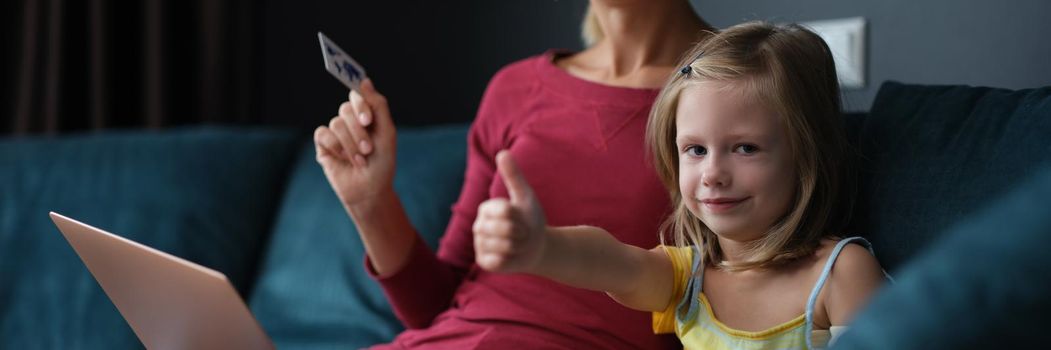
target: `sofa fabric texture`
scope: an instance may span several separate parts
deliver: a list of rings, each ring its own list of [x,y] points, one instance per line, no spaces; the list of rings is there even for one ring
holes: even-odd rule
[[[893,274],[902,264],[953,224],[965,219],[1037,173],[1042,165],[1051,164],[1051,87],[1016,91],[980,87],[911,85],[888,81],[881,87],[869,115],[856,124],[856,144],[860,155],[859,200],[854,210],[851,234],[860,234],[870,239],[882,265]]]

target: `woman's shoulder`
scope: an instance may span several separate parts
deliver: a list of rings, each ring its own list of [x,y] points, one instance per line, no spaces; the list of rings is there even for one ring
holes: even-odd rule
[[[536,80],[539,76],[545,64],[551,64],[551,61],[558,50],[548,50],[543,53],[514,61],[504,66],[495,73],[490,81],[490,87],[495,85],[514,84]]]
[[[495,135],[504,133],[515,124],[522,121],[526,110],[520,107],[536,98],[539,84],[542,78],[538,72],[542,69],[541,64],[551,56],[553,51],[549,51],[542,54],[529,57],[511,63],[498,70],[490,80],[483,95],[479,108],[478,114],[473,124],[477,127],[481,124],[487,125],[488,132]]]
[[[482,110],[493,108],[502,111],[509,108],[514,109],[535,92],[535,88],[542,78],[539,73],[543,61],[551,54],[547,53],[533,56],[516,61],[506,65],[497,71],[489,81],[482,100]]]

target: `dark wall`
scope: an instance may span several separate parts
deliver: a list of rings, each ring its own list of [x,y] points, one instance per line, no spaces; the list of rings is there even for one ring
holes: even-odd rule
[[[778,22],[804,21],[862,16],[868,21],[866,88],[845,91],[845,107],[850,110],[868,110],[881,82],[888,80],[932,84],[965,84],[1019,89],[1051,85],[1051,8],[1051,0],[1011,0],[1005,1],[983,0],[830,0],[761,0],[739,1],[691,0],[697,10],[715,26],[724,27],[747,20],[766,20]]]
[[[329,120],[348,91],[324,71],[315,33],[321,29],[362,63],[391,101],[395,119],[401,126],[472,121],[487,80],[503,65],[553,48],[580,49],[579,28],[587,0],[485,0],[421,1],[272,0],[250,3],[226,0],[221,7],[235,13],[252,12],[252,35],[230,35],[245,41],[257,54],[244,61],[256,75],[240,86],[185,87],[177,84],[165,87],[180,104],[161,109],[173,115],[188,115],[173,125],[200,121],[200,103],[178,97],[199,95],[215,99],[234,93],[244,101],[228,103],[253,116],[217,117],[206,120],[288,125],[310,129]],[[691,0],[698,12],[711,23],[721,28],[747,20],[802,21],[861,16],[868,19],[867,87],[845,92],[847,110],[867,110],[882,80],[935,84],[972,84],[1016,89],[1051,85],[1051,20],[1051,0],[932,0],[918,1],[896,0],[750,0]],[[0,2],[0,29],[5,29],[0,49],[0,116],[7,126],[13,113],[24,43],[20,41],[26,1]],[[183,65],[179,53],[202,51],[196,45],[216,40],[172,30],[172,37],[158,43],[173,55],[163,56],[172,66],[173,82],[183,75],[208,77],[214,73]],[[118,80],[150,84],[133,63],[145,59],[135,48],[113,39],[113,49],[106,52]],[[115,30],[142,30],[122,24],[142,22],[143,11],[115,11],[107,24]],[[166,13],[174,24],[187,27],[206,20],[200,12]],[[72,118],[88,118],[88,110],[63,102]],[[81,64],[62,76],[69,80],[86,75],[87,67]],[[71,1],[66,17],[83,18]],[[157,0],[167,7],[182,8],[181,1]],[[125,99],[142,100],[134,94],[110,93]],[[216,97],[207,90],[225,90],[226,95]],[[81,22],[70,22],[69,29],[83,28]],[[122,100],[114,102],[117,109],[130,104]],[[30,28],[43,40],[51,37]],[[114,8],[130,8],[103,1]]]
[[[265,4],[262,33],[261,111],[268,120],[308,128],[324,123],[336,113],[339,104],[347,98],[348,90],[324,70],[316,33],[322,31],[366,68],[368,74],[390,101],[393,116],[400,126],[472,121],[489,78],[501,67],[511,62],[544,52],[548,48],[580,49],[579,28],[587,2],[582,0],[568,0],[358,1],[309,0],[289,1],[271,0]]]
[[[324,71],[315,33],[321,29],[361,63],[390,101],[398,124],[424,124],[471,121],[488,80],[502,65],[554,48],[580,49],[579,28],[587,0],[346,1],[322,0],[285,1],[271,0],[265,4],[263,21],[261,109],[267,119],[307,127],[327,121],[346,97],[346,89]],[[851,111],[868,110],[881,82],[888,80],[933,84],[969,84],[1017,89],[1051,85],[1051,20],[1051,1],[1037,0],[994,1],[990,0],[806,0],[794,1],[772,0],[731,1],[725,0],[690,0],[699,13],[714,26],[725,27],[748,20],[803,21],[862,16],[868,20],[866,87],[844,91],[845,108]]]

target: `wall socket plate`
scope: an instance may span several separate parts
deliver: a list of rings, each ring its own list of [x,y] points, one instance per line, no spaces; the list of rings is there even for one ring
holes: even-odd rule
[[[848,18],[802,22],[800,24],[812,30],[824,39],[832,53],[841,87],[845,89],[857,89],[865,87],[865,40],[866,22],[863,17]]]

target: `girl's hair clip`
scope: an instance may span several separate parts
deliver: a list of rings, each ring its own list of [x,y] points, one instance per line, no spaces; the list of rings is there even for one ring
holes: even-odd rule
[[[698,52],[696,56],[693,61],[680,69],[680,73],[684,75],[689,75],[689,74],[692,70],[691,66],[692,62],[696,62],[698,60],[702,57],[704,52],[702,51],[703,52]]]

